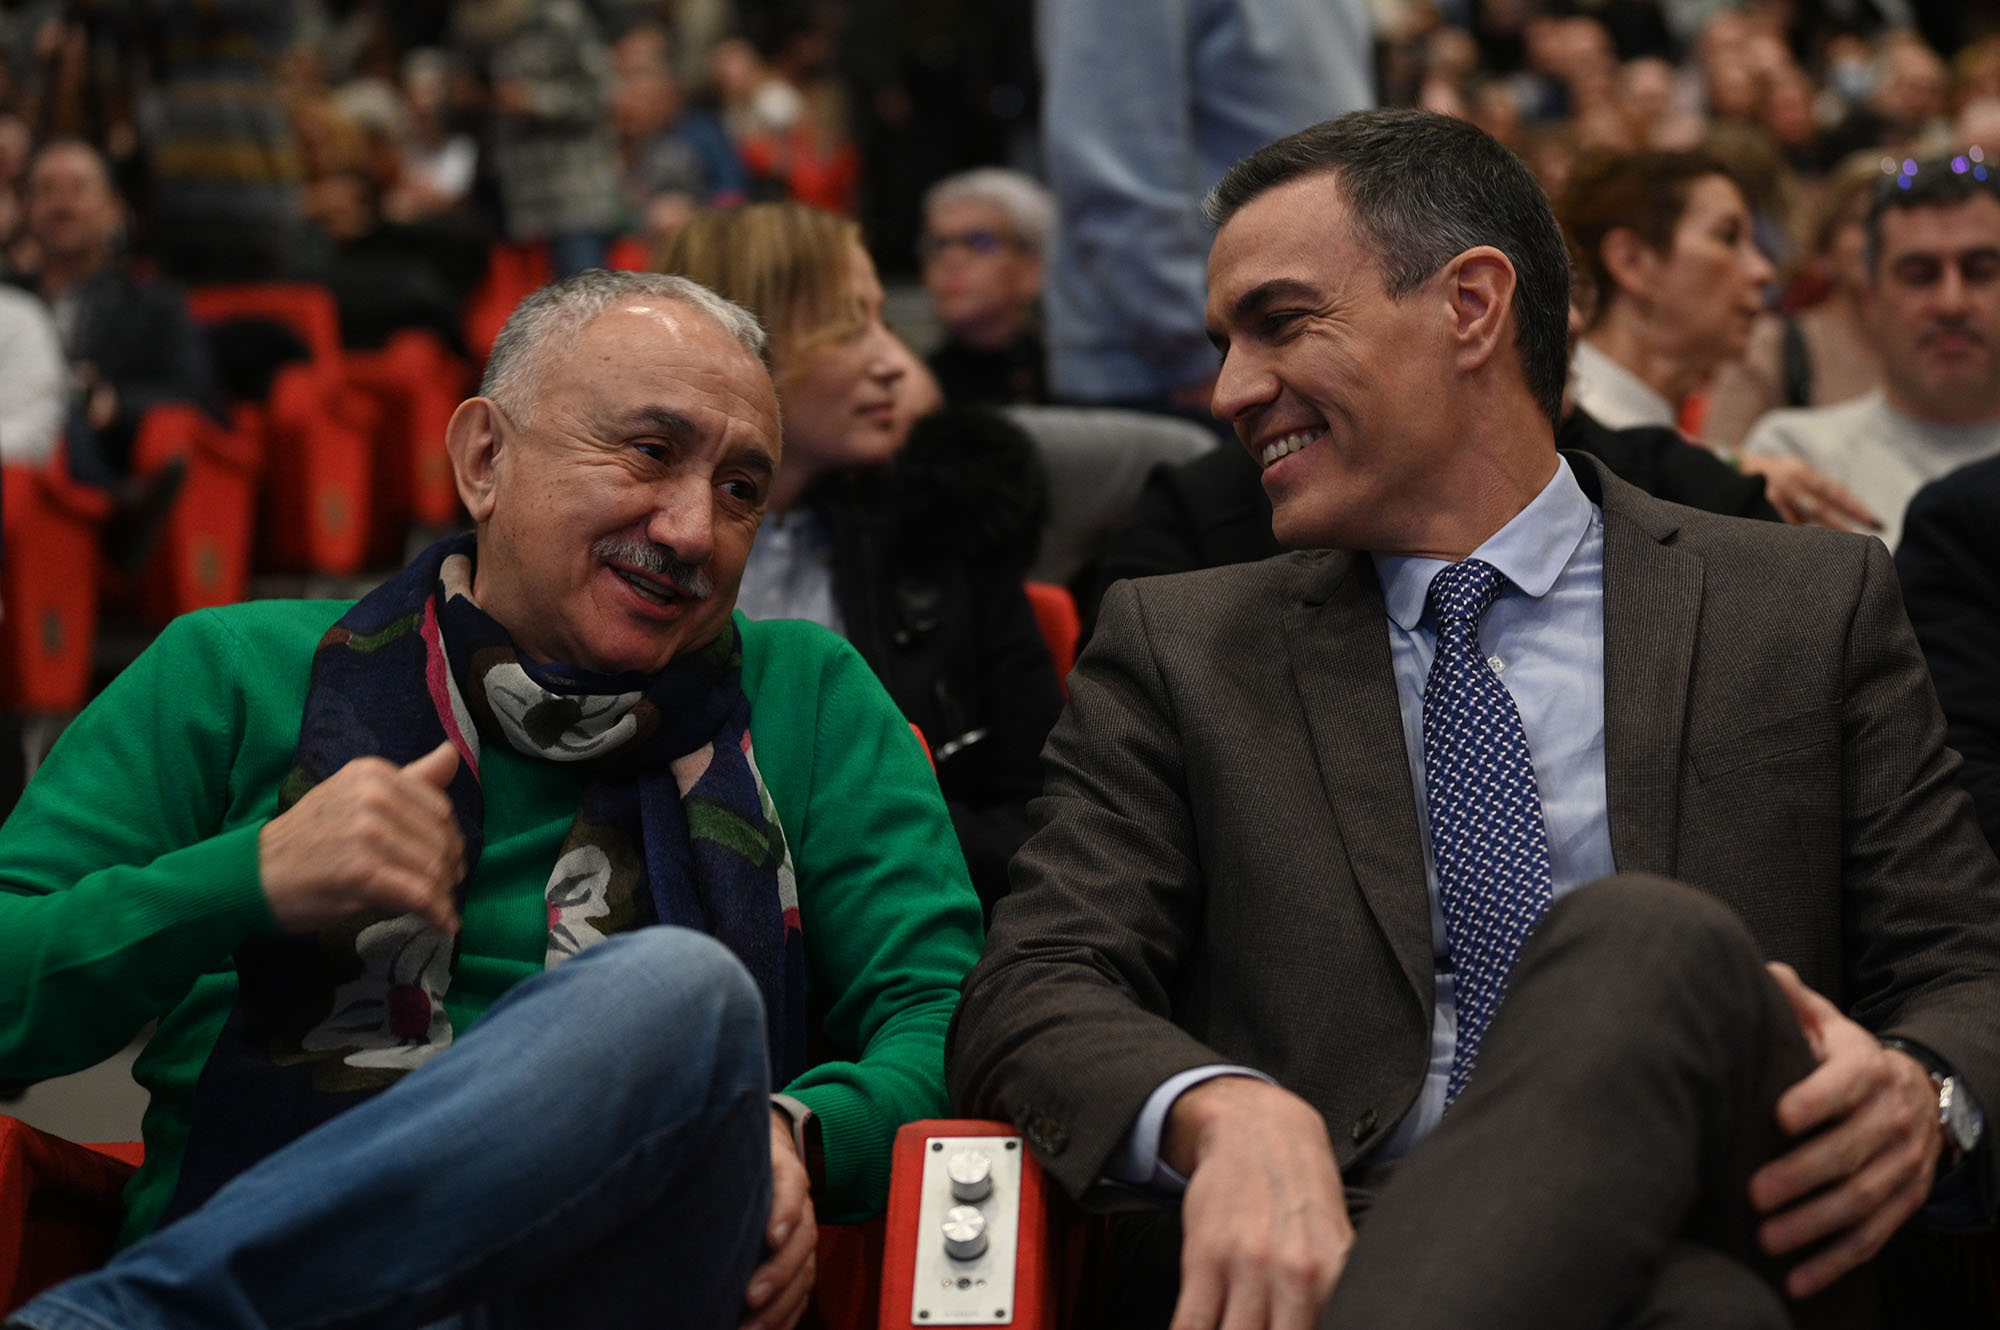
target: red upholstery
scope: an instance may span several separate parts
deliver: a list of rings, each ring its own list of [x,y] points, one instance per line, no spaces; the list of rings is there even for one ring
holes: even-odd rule
[[[544,242],[513,243],[500,241],[491,248],[486,278],[468,301],[465,312],[465,344],[483,365],[502,326],[522,299],[551,280],[552,270],[548,245]]]
[[[903,1125],[895,1139],[891,1188],[886,1216],[887,1244],[882,1266],[879,1330],[923,1330],[929,1323],[913,1320],[912,1309],[918,1243],[936,1239],[917,1230],[925,1141],[932,1136],[1017,1136],[1017,1129],[1005,1122],[978,1120],[925,1120]],[[1012,1330],[1053,1330],[1058,1324],[1058,1284],[1050,1246],[1051,1202],[1055,1199],[1044,1174],[1031,1155],[1023,1155],[1018,1247]]]
[[[137,1144],[81,1146],[42,1132],[12,1118],[0,1116],[0,1314],[7,1312],[50,1285],[94,1268],[107,1258],[122,1211],[122,1187],[142,1158],[143,1148]],[[890,1215],[866,1224],[821,1226],[817,1253],[818,1281],[814,1302],[826,1330],[867,1330],[876,1325],[883,1284],[885,1240],[900,1216],[895,1196],[914,1187],[900,1178],[892,1184]],[[904,1136],[914,1133],[919,1153],[924,1135],[960,1127],[979,1135],[1011,1132],[1004,1124],[931,1122],[906,1127],[897,1142],[897,1169],[904,1170]],[[915,1212],[906,1201],[902,1209],[904,1259],[886,1264],[902,1271],[901,1307],[909,1307]],[[1023,1186],[1036,1188],[1029,1213],[1042,1217],[1040,1171],[1029,1164]],[[1024,1313],[1047,1304],[1027,1294],[1019,1300]],[[1044,1322],[1016,1317],[1015,1326],[1031,1329]],[[1040,1240],[1035,1238],[1036,1268],[1040,1268]]]
[[[447,426],[468,385],[470,371],[434,333],[409,328],[393,334],[381,350],[346,353],[350,381],[377,403],[382,418],[374,461],[372,553],[377,563],[401,564],[403,537],[410,522],[443,528],[457,520],[459,504],[445,443]]]
[[[4,542],[4,558],[0,560],[0,602],[4,602],[4,619],[0,619],[0,705],[12,710],[61,712],[80,708],[88,694],[98,611],[99,530],[111,507],[108,495],[70,481],[59,457],[47,468],[7,465],[4,480],[4,515],[0,515],[0,542]]]
[[[257,490],[262,461],[258,438],[252,426],[225,429],[199,408],[172,403],[149,409],[141,420],[133,450],[134,470],[148,475],[178,456],[189,468],[177,501],[165,522],[158,545],[139,583],[141,609],[147,618],[160,623],[191,610],[238,602],[246,596],[257,510]]]
[[[312,283],[262,283],[195,288],[188,299],[196,317],[210,324],[236,318],[268,319],[285,325],[307,343],[310,361],[284,365],[275,376],[268,401],[246,417],[256,425],[266,464],[261,548],[266,562],[288,571],[351,574],[363,567],[369,530],[371,453],[382,415],[379,405],[351,383],[339,337],[337,313],[330,291]]]
[[[99,1266],[109,1254],[122,1211],[122,1188],[136,1167],[135,1146],[93,1148],[71,1143],[37,1130],[13,1118],[0,1115],[0,1315],[12,1310],[46,1287]]]
[[[1057,678],[1067,696],[1066,679],[1074,665],[1080,633],[1080,617],[1072,594],[1060,584],[1027,581],[1024,587],[1055,668]]]
[[[647,243],[642,237],[628,235],[618,238],[609,247],[604,265],[607,269],[641,272],[651,270],[651,257]]]

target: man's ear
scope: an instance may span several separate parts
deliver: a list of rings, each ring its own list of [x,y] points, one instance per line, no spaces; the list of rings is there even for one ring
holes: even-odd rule
[[[499,408],[490,398],[474,397],[463,401],[452,415],[446,430],[446,444],[459,496],[476,524],[483,524],[493,511],[497,489],[497,466],[502,445]]]
[[[1489,246],[1477,246],[1455,257],[1444,270],[1451,310],[1451,334],[1458,351],[1458,365],[1461,371],[1475,370],[1486,364],[1500,346],[1511,341],[1506,332],[1512,325],[1510,315],[1517,278],[1512,263],[1499,249]]]

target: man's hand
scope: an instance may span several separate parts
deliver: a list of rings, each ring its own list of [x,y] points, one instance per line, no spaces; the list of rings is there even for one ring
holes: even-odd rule
[[[1334,1287],[1355,1238],[1323,1117],[1292,1093],[1252,1078],[1228,1075],[1200,1083],[1174,1100],[1161,1147],[1167,1163],[1190,1178],[1183,1205],[1182,1291],[1169,1330],[1310,1330]]]
[[[280,926],[291,933],[315,932],[366,908],[421,915],[432,927],[449,932],[458,928],[452,892],[463,874],[463,842],[445,789],[459,766],[457,750],[448,741],[405,767],[371,756],[350,761],[263,828],[259,836],[259,867],[264,893]]]
[[[742,1330],[790,1330],[804,1312],[815,1282],[817,1233],[807,1170],[794,1145],[790,1119],[775,1107],[771,1114],[771,1144],[773,1171],[773,1201],[765,1238],[772,1254],[752,1273],[745,1300],[748,1311]]]
[[[1898,1227],[1924,1203],[1930,1191],[1942,1145],[1933,1084],[1924,1068],[1905,1053],[1883,1048],[1872,1035],[1803,984],[1791,967],[1774,962],[1769,968],[1790,1002],[1819,1066],[1782,1095],[1775,1107],[1780,1128],[1790,1136],[1814,1135],[1754,1174],[1749,1187],[1752,1205],[1766,1217],[1759,1230],[1759,1242],[1773,1255],[1785,1255],[1824,1240],[1825,1246],[1788,1273],[1785,1290],[1796,1299],[1812,1295],[1874,1256]]]
[[[1821,525],[1840,530],[1880,531],[1882,523],[1849,489],[1799,458],[1746,453],[1738,462],[1740,472],[1764,477],[1767,496],[1787,523]]]

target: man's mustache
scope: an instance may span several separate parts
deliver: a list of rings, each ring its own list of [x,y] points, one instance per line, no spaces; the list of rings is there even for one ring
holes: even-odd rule
[[[705,599],[714,593],[714,582],[702,566],[680,561],[669,548],[651,542],[609,537],[596,543],[592,549],[593,556],[608,562],[621,563],[670,582],[676,593],[692,599]]]

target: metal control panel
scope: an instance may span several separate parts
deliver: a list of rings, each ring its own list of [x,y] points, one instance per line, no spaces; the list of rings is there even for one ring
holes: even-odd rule
[[[947,1326],[1011,1324],[1015,1305],[1015,1275],[1020,1213],[1022,1141],[1016,1136],[927,1138],[924,1151],[911,1317],[916,1324]]]

